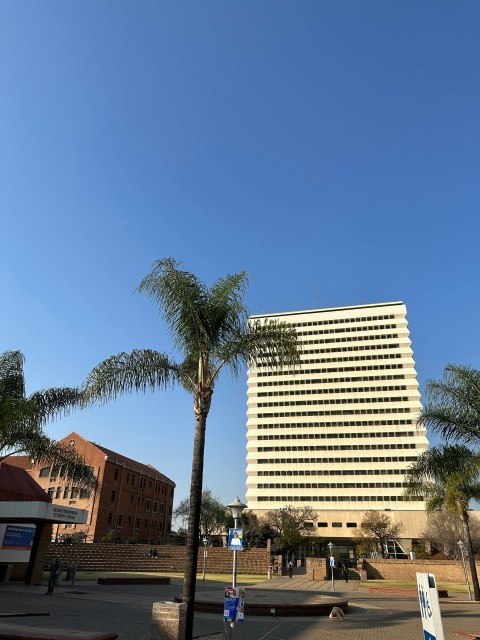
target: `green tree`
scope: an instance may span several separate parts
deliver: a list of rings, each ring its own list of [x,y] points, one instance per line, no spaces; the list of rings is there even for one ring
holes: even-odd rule
[[[227,517],[226,512],[226,508],[218,498],[214,497],[210,489],[206,489],[202,490],[200,521],[200,526],[198,534],[200,538],[221,534],[225,531],[226,521]],[[174,518],[182,520],[182,523],[187,522],[190,510],[190,500],[187,498],[180,502],[173,513]]]
[[[383,555],[387,549],[387,541],[396,539],[404,529],[403,523],[396,523],[386,514],[374,510],[370,510],[365,513],[360,525],[353,533],[356,544],[360,553],[368,554],[372,552],[379,552]]]
[[[463,540],[466,546],[467,553],[474,591],[474,597],[476,601],[480,601],[480,587],[475,562],[475,555],[469,523],[470,517],[467,509],[471,500],[480,500],[480,455],[463,445],[439,445],[422,453],[414,464],[409,468],[406,480],[405,495],[407,499],[425,499],[427,513],[444,510],[458,515],[462,521],[463,529]]]
[[[295,507],[288,505],[288,506],[268,512],[263,519],[269,526],[274,536],[274,541],[278,548],[286,552],[286,559],[300,547],[308,542],[308,538],[311,533],[313,524],[317,519],[316,511],[309,506]]]
[[[147,295],[157,304],[172,335],[174,346],[179,356],[178,360],[164,353],[146,349],[112,356],[95,367],[86,380],[83,387],[87,402],[96,400],[105,402],[127,392],[163,389],[178,384],[192,394],[195,422],[187,544],[187,562],[184,580],[183,601],[187,603],[186,640],[192,638],[200,520],[206,425],[215,384],[222,370],[227,369],[236,377],[244,366],[259,366],[272,368],[293,367],[299,360],[297,335],[294,328],[284,323],[275,321],[248,321],[248,313],[244,301],[247,279],[245,272],[219,279],[209,288],[193,274],[180,269],[180,263],[171,258],[156,261],[152,270],[140,283],[138,291]]]
[[[447,442],[452,441],[467,445],[480,445],[480,372],[470,367],[450,364],[445,367],[443,380],[437,381],[431,380],[426,383],[426,395],[427,401],[419,418],[418,422],[434,433],[441,435]]]
[[[45,466],[54,465],[61,468],[63,476],[82,488],[96,488],[96,480],[91,467],[87,466],[84,458],[76,453],[75,449],[52,440],[44,433],[44,426],[50,420],[60,415],[64,415],[72,408],[79,405],[80,395],[78,389],[66,388],[50,388],[26,396],[24,370],[24,355],[19,351],[4,351],[0,356],[0,462],[12,455],[24,454],[30,457],[34,462]]]

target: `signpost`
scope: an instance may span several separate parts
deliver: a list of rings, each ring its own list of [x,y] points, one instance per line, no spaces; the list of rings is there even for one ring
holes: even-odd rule
[[[335,561],[335,557],[334,556],[330,556],[329,560],[329,564],[331,571],[332,587],[332,591],[336,590],[335,589],[334,574]]]
[[[444,640],[444,636],[438,596],[438,592],[434,575],[427,573],[417,573],[417,583],[420,607],[424,636],[424,640]]]

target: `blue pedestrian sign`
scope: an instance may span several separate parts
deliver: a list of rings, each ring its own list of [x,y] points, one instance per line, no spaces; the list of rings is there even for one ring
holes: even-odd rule
[[[444,640],[444,636],[438,596],[438,592],[434,575],[427,573],[417,573],[417,584],[420,610],[424,635],[424,640]]]

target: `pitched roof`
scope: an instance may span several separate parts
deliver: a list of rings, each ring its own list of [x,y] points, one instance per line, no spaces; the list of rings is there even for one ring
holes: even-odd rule
[[[161,481],[169,484],[174,487],[176,486],[174,482],[151,465],[141,463],[107,448],[93,441],[88,441],[79,434],[75,432],[73,432],[64,438],[63,437],[62,442],[68,441],[69,439],[80,438],[86,442],[88,442],[104,453],[108,457],[111,462],[116,462],[138,472],[151,477],[155,477]]]
[[[4,461],[0,463],[0,502],[44,502],[51,503],[52,501],[48,494],[33,479],[28,472],[21,468],[13,465],[7,464],[9,463]]]

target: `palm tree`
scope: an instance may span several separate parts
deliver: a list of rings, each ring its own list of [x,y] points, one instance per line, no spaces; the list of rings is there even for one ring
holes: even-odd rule
[[[72,408],[79,404],[80,393],[77,389],[67,388],[53,388],[36,392],[27,397],[25,392],[24,357],[19,350],[0,353],[0,462],[11,455],[20,454],[28,455],[37,464],[60,466],[65,477],[81,487],[96,488],[96,480],[91,468],[86,465],[84,458],[78,455],[75,450],[51,439],[44,433],[43,428],[47,421],[61,414],[65,414]]]
[[[426,389],[427,402],[418,420],[419,423],[428,428],[433,432],[442,436],[447,441],[456,441],[464,444],[480,445],[480,371],[467,366],[455,365],[450,364],[445,367],[443,380],[439,381],[431,380],[427,382]]]
[[[171,258],[156,261],[151,272],[142,281],[136,291],[146,294],[156,302],[171,333],[174,345],[180,356],[178,362],[168,355],[151,350],[134,350],[131,354],[121,353],[102,362],[90,373],[83,386],[86,401],[108,401],[126,392],[164,389],[172,385],[180,385],[192,394],[195,419],[194,442],[190,490],[187,545],[187,564],[184,578],[183,601],[187,604],[186,639],[192,638],[203,474],[206,421],[210,409],[214,385],[222,370],[229,369],[234,376],[238,375],[244,365],[258,364],[265,367],[292,367],[299,361],[296,331],[287,324],[273,321],[264,323],[257,321],[249,323],[244,301],[247,279],[245,272],[219,279],[209,288],[192,273],[181,270],[180,263]]]
[[[472,451],[463,445],[439,445],[423,452],[409,469],[406,478],[405,498],[410,499],[426,499],[426,513],[444,510],[458,515],[462,521],[464,542],[467,550],[475,600],[480,602],[480,587],[475,562],[475,555],[470,531],[468,507],[470,500],[480,500],[480,454]]]

